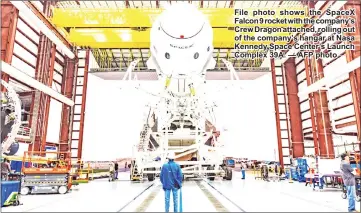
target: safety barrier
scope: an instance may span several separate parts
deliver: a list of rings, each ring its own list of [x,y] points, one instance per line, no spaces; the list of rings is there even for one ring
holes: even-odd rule
[[[46,173],[68,173],[71,168],[71,160],[69,159],[60,159],[45,157],[49,154],[53,154],[57,156],[66,154],[70,154],[72,153],[64,152],[59,152],[29,151],[25,151],[24,154],[22,161],[23,162],[22,171],[25,174],[30,172],[31,173],[35,172]],[[25,164],[26,162],[30,163],[32,165],[29,169]]]
[[[67,184],[67,182],[65,181],[25,181],[24,184],[50,184],[54,185],[61,184],[59,185]]]

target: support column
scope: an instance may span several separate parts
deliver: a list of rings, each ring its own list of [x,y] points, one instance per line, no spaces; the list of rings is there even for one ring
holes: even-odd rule
[[[327,94],[325,90],[320,90],[313,93],[315,105],[317,122],[318,138],[319,138],[320,158],[334,159],[335,157],[333,142],[332,133],[331,123],[330,118],[328,104]],[[322,59],[317,59],[316,61],[313,56],[313,62],[311,68],[313,82],[316,82],[324,77]]]
[[[357,128],[358,138],[359,144],[361,141],[361,86],[361,68],[359,68],[349,74],[349,78],[350,82],[354,108]],[[353,1],[346,4],[344,9],[347,10],[352,8],[356,10],[356,15],[352,18],[354,18],[356,23],[352,26],[355,27],[355,33],[346,33],[347,36],[354,36],[356,41],[352,42],[355,46],[355,50],[346,50],[346,58],[347,62],[349,62],[360,56],[360,33],[361,23],[360,19],[361,11],[360,12],[361,4],[359,1]],[[351,25],[347,26],[351,28]],[[346,17],[349,18],[351,17]],[[360,149],[361,151],[361,146]]]
[[[321,155],[320,154],[319,149],[319,145],[317,132],[317,128],[315,120],[316,119],[315,115],[314,102],[314,98],[313,93],[309,93],[308,95],[309,101],[310,110],[311,120],[312,130],[314,144],[315,154],[317,156]],[[305,66],[305,70],[306,76],[307,86],[309,86],[313,83],[311,79],[310,70],[310,65],[309,61],[310,61],[308,57],[307,56],[304,60]]]
[[[286,82],[287,93],[289,106],[290,119],[291,133],[291,137],[293,153],[293,158],[304,157],[304,145],[302,125],[302,120],[301,115],[300,104],[298,96],[298,91],[297,76],[295,58],[291,57],[284,63]]]
[[[270,65],[271,63],[272,82],[273,87],[274,105],[275,109],[276,125],[277,138],[278,148],[278,152],[279,160],[281,167],[284,167],[283,155],[282,144],[281,131],[280,120],[279,105],[278,101],[276,77],[275,62],[273,58],[271,58]]]
[[[32,139],[32,143],[29,147],[29,151],[45,151],[47,129],[50,103],[50,96],[42,92],[35,91],[32,98],[31,113],[32,111],[29,124],[35,134],[34,138]],[[38,50],[36,67],[35,72],[35,79],[44,84],[52,88],[53,79],[55,58],[56,52],[56,48],[49,38],[48,39],[44,33],[40,33]],[[53,2],[45,1],[43,13],[49,18],[51,12],[50,7]]]
[[[72,108],[65,104],[62,104],[62,112],[61,125],[59,145],[59,152],[71,152],[71,144],[72,137],[70,129],[73,127],[71,125],[72,121],[71,116]],[[61,91],[63,95],[69,98],[74,100],[74,95],[73,97],[74,92],[75,78],[77,74],[77,68],[78,58],[70,59],[66,57],[65,60],[65,65],[63,73],[63,78]],[[59,159],[71,159],[71,153],[67,154],[59,155]]]
[[[12,59],[14,46],[15,42],[15,38],[18,19],[19,11],[8,1],[2,1],[1,4],[1,36],[2,34],[1,43],[1,60],[11,65]],[[6,81],[7,83],[9,80],[9,75],[5,73],[1,72],[1,79]],[[5,88],[1,87],[1,91],[5,91]]]

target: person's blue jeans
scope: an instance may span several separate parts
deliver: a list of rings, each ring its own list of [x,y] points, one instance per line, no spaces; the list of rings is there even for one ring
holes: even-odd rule
[[[117,179],[118,177],[118,170],[115,170],[114,178]]]
[[[173,188],[172,190],[166,190],[165,191],[165,212],[169,212],[170,204],[170,199],[171,191],[172,191],[173,200],[174,212],[178,212],[178,189]]]
[[[355,210],[355,202],[356,196],[355,198],[356,190],[355,186],[346,186],[347,193],[348,203],[348,211],[351,212]]]
[[[241,170],[242,178],[243,179],[245,179],[245,170]]]

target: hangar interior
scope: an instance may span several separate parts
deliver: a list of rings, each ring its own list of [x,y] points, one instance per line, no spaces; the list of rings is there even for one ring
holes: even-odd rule
[[[108,182],[108,178],[98,178],[93,169],[85,172],[86,164],[109,164],[110,160],[125,163],[117,159],[91,159],[92,153],[103,149],[101,140],[107,132],[94,132],[92,126],[105,126],[101,128],[116,131],[117,127],[106,127],[103,122],[108,122],[117,113],[106,110],[114,99],[119,99],[121,105],[128,105],[122,99],[133,99],[117,96],[118,92],[95,93],[100,85],[126,90],[125,81],[156,85],[164,84],[156,71],[147,67],[147,60],[151,57],[150,44],[150,31],[157,16],[163,12],[164,8],[177,2],[187,2],[197,7],[208,18],[213,31],[213,57],[216,62],[215,68],[207,71],[204,78],[213,86],[226,81],[241,87],[244,81],[256,85],[247,90],[250,100],[258,90],[272,98],[269,110],[273,119],[269,122],[258,115],[256,110],[244,113],[254,118],[254,126],[258,124],[263,127],[253,131],[261,136],[263,131],[273,135],[271,139],[261,143],[268,143],[277,148],[267,151],[275,159],[247,159],[258,161],[273,161],[290,173],[290,178],[283,181],[265,181],[255,180],[259,172],[252,168],[246,170],[247,178],[243,180],[236,164],[231,181],[216,180],[186,181],[183,188],[183,211],[296,211],[346,211],[348,199],[341,199],[342,189],[314,191],[292,179],[291,170],[298,159],[321,159],[308,161],[333,171],[339,169],[340,155],[346,152],[351,153],[359,162],[361,133],[360,17],[360,1],[158,1],[125,1],[1,1],[1,28],[2,32],[1,59],[2,98],[14,99],[18,96],[21,109],[14,113],[17,120],[12,128],[2,121],[2,147],[10,149],[2,151],[2,157],[15,161],[27,162],[27,157],[37,164],[53,159],[70,163],[73,168],[65,167],[50,173],[69,177],[74,168],[88,184],[72,184],[68,179],[60,186],[68,186],[65,192],[58,196],[49,194],[20,196],[20,201],[23,205],[12,207],[2,207],[2,211],[49,211],[132,211],[143,212],[162,211],[164,203],[159,181],[131,181],[133,169],[118,173],[121,181]],[[327,9],[338,10],[355,9],[355,34],[355,50],[332,50],[338,57],[321,59],[286,57],[282,59],[235,59],[233,18],[235,8],[314,8],[322,11],[322,15],[313,19],[331,18],[324,14]],[[120,138],[107,138],[107,147],[122,140],[123,131],[119,129]],[[222,137],[222,129],[213,126],[212,138]],[[247,152],[261,152],[263,145],[257,142]],[[238,153],[248,143],[252,143],[251,139],[236,148],[232,153]],[[123,119],[121,126],[134,126],[131,120]],[[237,98],[237,90],[232,90],[229,99]],[[102,108],[90,108],[102,99]],[[107,118],[90,117],[87,111]],[[267,78],[270,89],[261,88]],[[21,163],[19,172],[24,174],[25,163]],[[99,149],[93,149],[95,136]],[[28,168],[29,175],[36,174],[35,170]],[[129,68],[138,60],[130,75]],[[143,128],[136,129],[137,138]],[[103,83],[91,85],[91,80]],[[196,194],[199,199],[192,199],[191,194]],[[2,120],[6,108],[2,106]],[[259,205],[259,200],[264,201],[266,205]],[[244,156],[227,156],[233,158],[241,158]],[[234,123],[233,131],[239,131]],[[27,176],[23,174],[22,185]],[[258,105],[267,104],[259,100]],[[215,132],[220,132],[220,136],[214,136]],[[230,71],[230,66],[234,67],[234,72]],[[132,144],[124,147],[131,149]],[[275,24],[268,27],[280,27]],[[295,54],[298,50],[289,50]],[[239,100],[245,104],[248,100]]]

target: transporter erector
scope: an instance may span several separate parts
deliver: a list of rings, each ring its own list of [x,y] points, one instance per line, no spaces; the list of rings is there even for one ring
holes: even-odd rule
[[[153,24],[150,35],[151,42],[150,46],[151,56],[147,62],[148,69],[156,70],[159,82],[164,84],[163,90],[159,92],[157,101],[148,105],[140,137],[139,143],[133,147],[133,160],[131,164],[130,180],[138,180],[146,177],[151,181],[159,174],[161,166],[165,161],[170,150],[176,153],[175,161],[181,165],[185,178],[192,177],[208,177],[211,181],[217,176],[221,176],[228,180],[232,180],[232,168],[224,163],[223,144],[217,139],[220,133],[216,128],[216,122],[213,110],[214,105],[210,104],[205,94],[205,74],[207,70],[215,68],[216,63],[213,57],[213,31],[208,19],[193,5],[186,3],[177,3],[171,5],[157,17]],[[138,62],[134,60],[128,72],[132,71]],[[234,71],[231,63],[224,61],[226,65]]]

